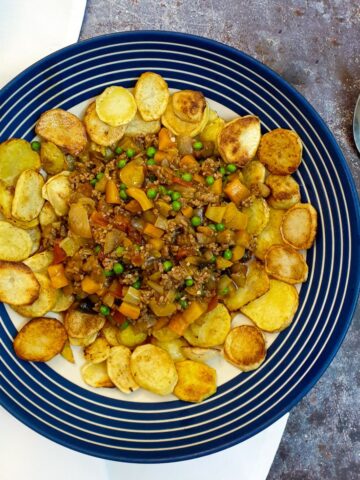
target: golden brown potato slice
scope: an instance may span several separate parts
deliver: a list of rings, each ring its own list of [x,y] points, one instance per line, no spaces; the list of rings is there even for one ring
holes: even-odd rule
[[[21,263],[16,263],[0,261],[0,301],[13,305],[26,305],[30,304],[36,300],[40,292],[40,285],[34,274],[29,267]]]
[[[254,261],[249,265],[246,277],[245,286],[239,288],[224,298],[224,301],[229,310],[234,311],[239,309],[243,306],[259,297],[269,290],[269,279],[262,265],[258,262]]]
[[[16,219],[27,222],[31,221],[39,215],[44,203],[44,200],[42,196],[42,188],[44,184],[43,176],[34,170],[25,170],[20,175],[16,184],[15,192],[12,204],[12,216]]]
[[[280,331],[289,326],[295,314],[298,307],[298,292],[294,286],[281,281],[272,279],[270,282],[270,288],[265,294],[241,308],[241,312],[247,316],[262,330],[269,332]]]
[[[232,329],[229,333],[224,344],[224,354],[226,359],[231,363],[243,371],[250,371],[258,368],[264,360],[266,355],[266,349],[264,337],[259,329],[254,326],[246,325],[242,325]]]
[[[260,126],[260,121],[258,117],[252,115],[248,115],[243,117],[239,117],[226,124],[219,134],[218,141],[218,147],[220,155],[226,163],[233,163],[239,166],[243,166],[253,159],[255,155],[259,145],[261,135]]]
[[[35,227],[39,224],[39,220],[40,219],[36,218],[28,222],[21,221],[14,218],[11,218],[7,219],[7,221],[16,227],[25,230],[33,229]]]
[[[130,366],[131,350],[124,346],[116,346],[111,349],[109,355],[107,359],[107,368],[109,377],[117,388],[124,393],[128,394],[138,389],[139,387],[135,381],[131,373]]]
[[[42,252],[41,252],[34,255],[26,259],[23,263],[29,267],[33,272],[42,272],[46,271],[47,274],[47,268],[52,264],[54,256],[52,251],[47,250]]]
[[[249,189],[255,186],[260,183],[265,183],[266,170],[263,164],[257,160],[251,160],[242,170],[243,179],[245,184]]]
[[[103,122],[98,116],[96,112],[96,105],[93,101],[88,107],[85,114],[84,118],[84,122],[86,130],[91,140],[97,144],[103,146],[110,146],[116,144],[124,135],[126,128],[125,124],[117,127],[113,127]]]
[[[13,194],[14,190],[12,186],[6,185],[1,179],[0,182],[0,211],[5,218],[6,219],[12,218],[11,217],[11,211],[13,198]]]
[[[165,111],[169,98],[169,91],[167,83],[160,75],[153,72],[146,72],[141,74],[134,88],[134,94],[138,108],[143,119],[147,121],[159,120]]]
[[[286,129],[278,128],[269,132],[262,136],[258,152],[258,157],[261,163],[263,163],[270,173],[280,175],[288,175],[294,172],[300,165],[302,157],[302,143],[300,138],[296,132]]]
[[[120,328],[116,326],[111,324],[110,322],[106,322],[104,326],[101,330],[101,334],[107,341],[111,347],[117,346],[120,345],[119,340],[118,342],[117,334],[119,329]]]
[[[36,124],[35,130],[38,135],[46,140],[51,142],[73,155],[77,155],[81,153],[86,146],[87,142],[86,130],[80,119],[73,114],[60,108],[56,108],[47,111],[42,114]]]
[[[177,382],[178,377],[174,363],[169,354],[164,350],[152,344],[147,344],[136,347],[131,356],[130,365],[131,372],[136,383],[143,388],[159,395],[168,395],[172,392]]]
[[[54,210],[54,209],[50,203],[46,201],[44,204],[39,216],[39,222],[42,227],[44,227],[52,224],[58,220],[58,218]]]
[[[136,102],[132,93],[124,87],[118,86],[109,86],[96,98],[96,112],[101,121],[112,127],[119,127],[128,124],[135,116],[137,109]]]
[[[185,339],[193,346],[206,348],[221,345],[224,341],[230,329],[231,323],[231,317],[227,309],[223,304],[219,303],[213,310],[204,314],[197,320],[187,328],[184,334]]]
[[[161,127],[160,120],[146,121],[142,119],[141,115],[137,112],[133,120],[126,125],[126,130],[125,135],[131,137],[135,137],[141,135],[155,134],[159,132]]]
[[[62,357],[68,361],[70,363],[74,364],[75,362],[75,361],[72,349],[71,348],[70,342],[67,340],[61,352]]]
[[[64,325],[69,337],[74,338],[78,338],[80,339],[90,337],[95,334],[97,335],[98,333],[103,327],[105,323],[105,318],[101,315],[85,313],[77,310],[68,311],[64,321]]]
[[[293,284],[305,282],[307,280],[308,272],[308,268],[304,257],[297,251],[286,245],[275,245],[268,250],[265,256],[265,269],[270,276],[288,283]]]
[[[170,100],[165,111],[161,118],[162,124],[171,131],[174,135],[179,136],[185,136],[194,137],[200,133],[203,129],[208,121],[209,109],[208,107],[204,110],[203,117],[200,122],[196,123],[185,122],[175,115],[172,104]]]
[[[242,208],[242,212],[247,215],[248,219],[246,229],[249,234],[254,235],[259,235],[263,231],[267,224],[269,220],[269,208],[265,199],[260,197],[253,197],[250,202],[249,206]]]
[[[14,262],[24,260],[30,256],[33,245],[31,238],[28,232],[5,221],[0,221],[0,260],[12,261]]]
[[[225,124],[225,121],[221,118],[217,116],[213,119],[211,121],[209,117],[209,120],[200,134],[200,139],[203,141],[209,141],[213,142],[215,146],[215,150],[217,151],[218,147],[218,141],[219,135]]]
[[[40,285],[40,292],[38,297],[33,303],[29,305],[15,306],[13,308],[16,312],[25,317],[29,318],[36,317],[40,317],[51,311],[56,302],[57,298],[57,291],[52,286],[48,277],[41,273],[34,273],[37,280]]]
[[[56,215],[60,216],[67,215],[69,208],[69,202],[70,196],[72,192],[69,178],[70,172],[64,171],[47,180],[45,184],[42,189],[42,195],[44,199],[49,201],[54,210]]]
[[[188,345],[185,339],[179,338],[173,340],[160,342],[160,341],[153,337],[151,340],[152,344],[157,346],[168,352],[171,357],[175,362],[183,360],[186,358],[182,350],[182,348]]]
[[[269,248],[273,245],[279,244],[280,245],[284,244],[280,230],[281,225],[283,217],[285,213],[283,210],[278,210],[271,208],[269,210],[269,220],[266,226],[262,232],[257,236],[256,241],[256,246],[254,252],[255,256],[260,260],[264,260],[266,252]]]
[[[317,212],[311,204],[305,203],[303,204],[296,204],[286,212],[283,218],[281,226],[281,234],[284,242],[296,249],[309,249],[313,244],[317,230]]]
[[[31,229],[26,230],[29,235],[31,239],[32,243],[32,248],[30,254],[31,255],[33,255],[39,250],[41,241],[41,232],[39,228],[37,227],[35,227]]]
[[[115,387],[109,376],[107,370],[107,364],[105,360],[104,362],[95,364],[91,363],[87,363],[82,366],[81,370],[81,374],[83,379],[85,383],[92,387],[97,388],[110,388]]]
[[[218,354],[219,354],[219,350],[212,348],[207,348],[187,346],[182,346],[184,347],[181,347],[182,352],[186,359],[187,359],[199,362],[206,362],[214,357]]]
[[[86,337],[80,338],[69,337],[69,341],[71,345],[85,347],[93,343],[96,339],[98,335],[98,332],[94,332],[96,333],[90,335]]]
[[[215,393],[217,389],[216,382],[216,370],[205,364],[189,360],[185,360],[176,363],[176,368],[178,375],[178,381],[174,390],[174,395],[181,400],[185,401],[199,403]]]
[[[206,106],[206,100],[204,96],[201,92],[192,90],[182,90],[173,94],[171,98],[174,112],[177,117],[186,122],[195,123],[201,122]]]
[[[40,169],[40,158],[37,152],[32,149],[30,143],[22,139],[11,139],[0,144],[0,179],[7,185],[14,185],[18,177],[24,170],[31,169]]]
[[[292,176],[288,175],[276,175],[270,174],[266,180],[266,184],[270,187],[271,191],[271,195],[267,199],[268,204],[273,208],[278,209],[282,209],[286,210],[292,207],[294,204],[299,203],[301,199],[300,194],[300,189],[298,184]]]
[[[100,363],[106,360],[110,353],[110,346],[106,340],[106,339],[102,337],[98,337],[93,343],[85,347],[84,352],[84,356],[86,360],[91,363]]]
[[[167,326],[165,326],[159,329],[153,329],[152,334],[153,338],[154,337],[161,342],[165,342],[173,340],[179,338],[179,337],[180,336]]]
[[[132,348],[143,343],[147,339],[147,334],[144,332],[140,332],[136,331],[132,325],[128,325],[127,327],[122,329],[118,329],[117,336],[119,343],[128,347]]]
[[[73,295],[69,294],[65,294],[62,289],[58,289],[57,292],[57,299],[55,304],[52,308],[53,313],[54,312],[62,312],[68,310],[74,302],[75,298]]]
[[[66,160],[65,155],[60,148],[55,145],[55,144],[51,142],[43,141],[41,144],[40,157],[42,166],[47,173],[51,175],[54,175],[64,170]]]
[[[41,318],[33,318],[19,331],[14,340],[14,349],[17,356],[24,360],[36,362],[47,362],[62,351],[67,339],[67,335],[62,323],[56,319],[43,317]]]

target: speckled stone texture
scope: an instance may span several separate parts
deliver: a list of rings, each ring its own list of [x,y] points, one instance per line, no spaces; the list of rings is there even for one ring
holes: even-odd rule
[[[279,73],[307,98],[331,128],[346,157],[360,192],[360,162],[352,137],[352,118],[354,105],[360,92],[360,4],[358,0],[283,0],[279,1],[263,0],[230,0],[226,1],[188,0],[167,1],[139,0],[89,0],[80,39],[111,32],[144,29],[157,29],[187,32],[215,39],[233,46],[255,57]],[[287,428],[268,478],[270,480],[317,480],[322,479],[351,480],[360,479],[360,347],[360,312],[358,308],[347,336],[334,361],[321,379],[311,391],[292,411]]]

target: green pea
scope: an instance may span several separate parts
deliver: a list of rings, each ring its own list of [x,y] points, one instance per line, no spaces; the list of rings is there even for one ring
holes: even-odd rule
[[[194,280],[191,278],[187,278],[185,281],[185,285],[188,287],[190,287],[194,285]]]
[[[216,231],[216,225],[214,224],[209,224],[208,227],[214,231]]]
[[[115,153],[115,154],[119,155],[123,152],[123,148],[118,146],[117,148],[116,146]]]
[[[226,170],[225,167],[221,166],[219,169],[219,173],[222,175],[226,174]]]
[[[237,168],[236,165],[232,164],[228,164],[226,167],[227,172],[232,173],[236,172]]]
[[[126,190],[128,188],[126,184],[122,183],[120,186],[120,190]]]
[[[123,273],[124,271],[124,266],[120,263],[115,263],[113,267],[113,270],[116,275],[119,275]]]
[[[103,270],[103,273],[105,277],[111,277],[113,274],[113,270]]]
[[[188,302],[186,300],[182,299],[179,302],[180,305],[182,309],[186,309],[188,306]]]
[[[101,305],[99,311],[101,315],[106,316],[110,314],[110,309],[109,307],[105,305]]]
[[[171,197],[173,201],[178,200],[181,198],[181,193],[176,191],[175,192],[171,192]]]
[[[128,148],[126,151],[126,155],[128,158],[132,158],[135,154],[135,150],[132,148]]]
[[[187,182],[191,182],[192,180],[192,174],[188,173],[185,173],[181,175],[182,180],[186,181]]]
[[[157,190],[155,188],[151,188],[147,190],[147,197],[150,199],[155,199],[157,195]]]
[[[191,218],[191,222],[192,226],[196,227],[201,225],[202,221],[201,223],[201,218],[198,216],[194,216]]]
[[[229,294],[229,287],[225,287],[220,291],[220,295],[222,296],[225,296]]]
[[[165,186],[161,185],[159,187],[159,191],[161,195],[167,195],[167,190]]]
[[[224,231],[225,227],[226,226],[222,223],[217,223],[215,226],[216,230],[219,232],[220,232]]]
[[[94,247],[94,251],[96,254],[100,253],[101,249],[101,245],[97,245]]]
[[[104,173],[103,172],[99,172],[96,176],[96,178],[98,181],[102,179],[104,177]]]
[[[122,200],[124,200],[124,201],[128,199],[128,196],[125,190],[120,190],[119,195]]]
[[[200,141],[196,141],[195,143],[194,141],[193,148],[194,150],[198,150],[197,151],[202,149],[203,147],[203,143]]]
[[[125,250],[126,249],[122,246],[118,246],[115,251],[115,254],[118,256],[122,256]]]
[[[163,262],[163,268],[165,272],[169,272],[173,267],[173,263],[171,261],[167,260],[168,261]]]
[[[142,280],[138,279],[132,284],[132,287],[136,289],[140,289],[141,287],[141,281]]]
[[[95,178],[91,180],[90,179],[90,184],[94,187],[96,185],[97,181]]]
[[[180,202],[176,200],[172,202],[172,209],[177,212],[178,211],[182,208],[181,202]]]
[[[146,161],[146,165],[151,166],[156,165],[156,163],[154,159],[152,158],[150,158]]]
[[[37,152],[40,151],[41,145],[39,141],[35,141],[31,142],[31,147],[33,150]]]
[[[223,253],[223,258],[227,260],[231,260],[233,255],[231,250],[230,249],[226,249]]]
[[[206,178],[206,182],[208,186],[210,186],[214,184],[215,180],[213,176],[207,176]]]
[[[146,153],[148,157],[154,157],[154,156],[156,152],[156,148],[152,146],[151,146],[147,148]]]
[[[126,159],[122,159],[118,161],[117,165],[118,169],[119,167],[120,169],[125,167],[127,163],[127,160]]]
[[[121,324],[120,328],[121,330],[125,330],[130,324],[130,323],[127,319],[125,322]]]
[[[216,257],[217,256],[213,255],[212,256],[209,260],[210,263],[215,263],[216,261]]]

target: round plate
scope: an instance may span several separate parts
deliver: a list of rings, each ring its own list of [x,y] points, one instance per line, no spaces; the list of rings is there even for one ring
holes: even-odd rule
[[[98,94],[107,86],[117,84],[131,88],[142,71],[155,71],[164,76],[171,88],[180,89],[188,88],[201,90],[209,99],[241,115],[254,114],[260,116],[263,132],[278,127],[294,129],[300,136],[304,145],[304,158],[296,177],[301,186],[302,200],[312,202],[319,214],[319,228],[315,246],[308,252],[309,278],[300,291],[300,305],[292,325],[278,336],[270,348],[266,362],[256,371],[235,376],[219,386],[217,394],[200,404],[188,404],[178,401],[131,401],[103,395],[77,385],[47,365],[22,362],[14,354],[11,341],[17,330],[2,304],[0,331],[2,346],[1,400],[4,407],[23,422],[46,437],[81,452],[114,460],[133,462],[164,462],[188,459],[218,451],[244,440],[268,426],[295,405],[319,378],[337,351],[349,326],[359,292],[359,205],[356,190],[347,165],[332,135],[320,117],[301,95],[270,69],[248,56],[232,48],[204,38],[169,32],[133,32],[108,35],[81,42],[48,56],[19,75],[0,92],[0,141],[14,137],[33,138],[35,122],[44,110],[59,107],[69,110]]]

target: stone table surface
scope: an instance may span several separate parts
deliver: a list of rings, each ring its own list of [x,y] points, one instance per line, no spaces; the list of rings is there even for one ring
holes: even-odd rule
[[[332,130],[351,168],[359,193],[360,189],[360,162],[352,137],[352,118],[354,105],[360,92],[360,3],[356,0],[228,0],[223,1],[203,0],[89,0],[80,39],[111,32],[145,29],[170,30],[197,34],[229,44],[249,54],[274,69],[303,94],[320,114]],[[360,351],[359,347],[360,329],[360,311],[358,307],[351,327],[343,344],[334,361],[320,380],[307,396],[293,409],[282,441],[269,475],[268,480],[294,479],[305,480],[322,479],[351,480],[360,479]]]

